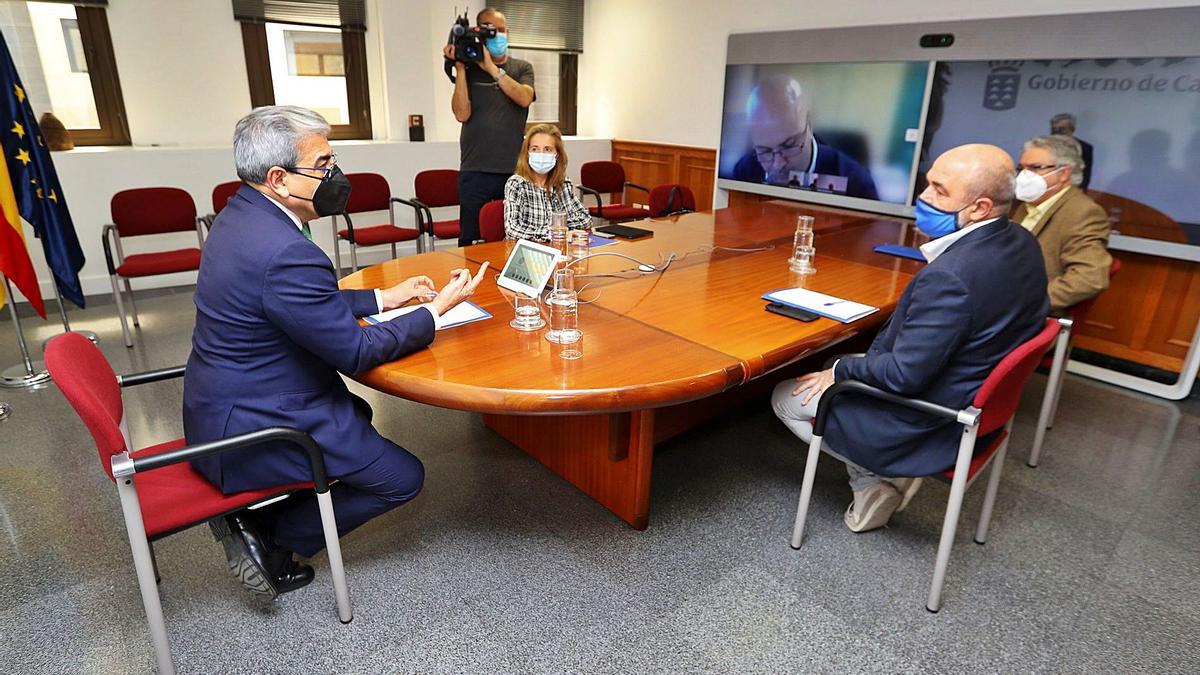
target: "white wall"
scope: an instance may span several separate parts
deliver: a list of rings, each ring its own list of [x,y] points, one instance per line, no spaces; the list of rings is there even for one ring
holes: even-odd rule
[[[586,3],[585,56],[580,65],[580,132],[595,136],[680,144],[715,148],[719,141],[725,58],[728,34],[737,33],[883,24],[1187,6],[1197,3],[1147,0],[1061,0],[1051,3],[1033,0],[925,0],[921,3],[884,0],[842,0],[838,2],[784,0],[591,0]]]

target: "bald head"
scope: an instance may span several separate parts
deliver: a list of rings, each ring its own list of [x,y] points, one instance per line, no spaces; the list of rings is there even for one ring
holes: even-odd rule
[[[811,129],[809,125],[809,110],[800,85],[795,79],[784,75],[773,75],[765,78],[756,85],[748,98],[746,111],[751,140],[765,171],[769,174],[778,173],[785,177],[789,171],[806,171],[811,157]]]
[[[969,144],[950,149],[937,158],[927,173],[928,185],[920,198],[943,211],[962,211],[960,222],[964,225],[1004,215],[1008,212],[1013,199],[1015,170],[1011,157],[999,147],[983,144]]]

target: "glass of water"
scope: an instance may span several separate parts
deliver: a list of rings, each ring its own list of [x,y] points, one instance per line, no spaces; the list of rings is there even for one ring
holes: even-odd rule
[[[578,259],[587,255],[590,241],[590,233],[586,230],[570,230],[567,236],[568,255],[573,259]]]
[[[550,329],[546,334],[546,339],[557,344],[572,344],[578,342],[582,334],[578,326],[578,300],[576,292],[572,290],[553,290],[549,297],[550,323]]]
[[[568,266],[554,271],[553,276],[553,290],[558,290],[575,291],[574,270]]]
[[[567,215],[566,211],[555,210],[551,215],[549,234],[550,241],[549,245],[563,253],[567,253],[567,238],[568,234]]]
[[[815,256],[814,235],[812,228],[814,220],[812,216],[799,216],[793,242],[793,255],[788,259],[790,269],[801,274],[810,274],[815,272],[814,260]]]
[[[537,297],[530,297],[520,293],[516,293],[514,303],[515,315],[509,326],[520,331],[534,331],[543,328],[546,324],[542,316]]]

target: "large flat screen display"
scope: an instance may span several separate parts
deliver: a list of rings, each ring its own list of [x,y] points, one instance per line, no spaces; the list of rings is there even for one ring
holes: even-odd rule
[[[727,65],[719,165],[720,186],[833,205],[904,215],[908,212],[930,73],[930,62],[896,62],[888,63],[740,64]]]

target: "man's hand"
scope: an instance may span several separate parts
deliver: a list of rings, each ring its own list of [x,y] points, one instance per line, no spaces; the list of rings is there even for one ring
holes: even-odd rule
[[[797,378],[797,385],[792,392],[793,396],[805,395],[800,404],[805,406],[816,397],[820,395],[834,383],[834,372],[831,368],[827,370],[807,374]]]
[[[477,274],[473,277],[468,269],[457,269],[453,271],[451,280],[438,292],[438,296],[430,303],[440,316],[470,297],[482,281],[490,263],[485,261],[481,266]]]
[[[466,69],[466,64],[455,59],[455,48],[453,44],[448,44],[444,46],[443,53],[444,57],[449,60],[454,62],[455,67],[460,74],[465,73]]]
[[[434,283],[428,276],[415,276],[387,289],[382,289],[381,294],[385,311],[397,308],[420,296],[431,296],[435,291]]]
[[[480,67],[494,79],[499,71],[499,67],[495,65],[494,61],[492,59],[490,52],[485,46],[483,50],[483,60],[480,64]]]

